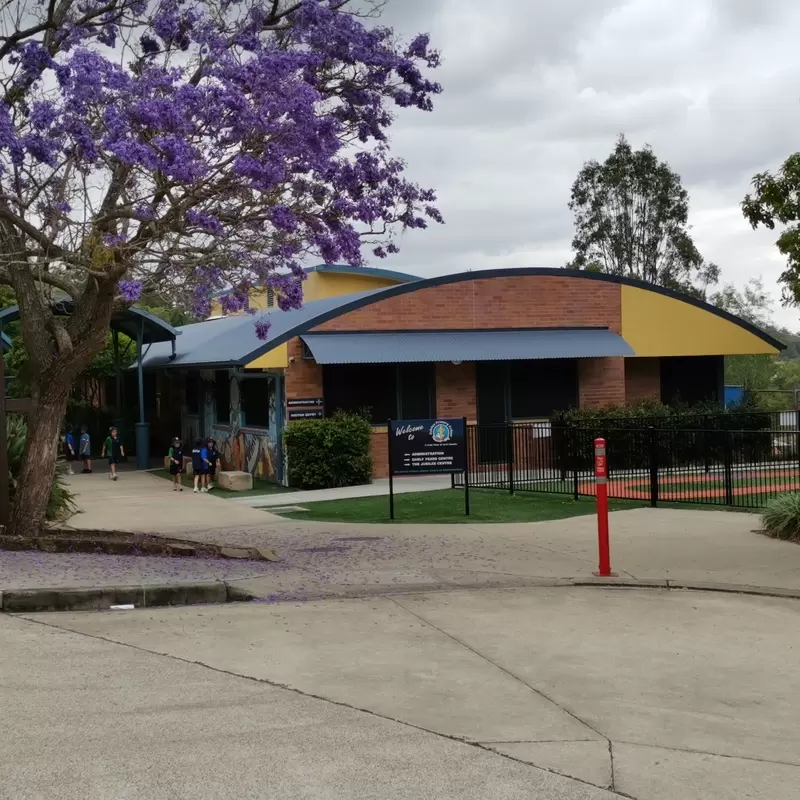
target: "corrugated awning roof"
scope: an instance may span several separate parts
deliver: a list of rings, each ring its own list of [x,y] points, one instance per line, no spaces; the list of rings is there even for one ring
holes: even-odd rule
[[[569,358],[588,358],[635,355],[634,350],[617,334],[607,329],[584,328],[580,329],[535,329],[377,332],[355,333],[316,333],[301,335],[318,364],[394,363],[427,362],[515,360]]]

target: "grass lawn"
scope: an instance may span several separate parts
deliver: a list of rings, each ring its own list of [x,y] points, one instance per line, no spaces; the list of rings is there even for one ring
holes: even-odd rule
[[[500,490],[474,489],[470,491],[471,516],[464,516],[464,490],[444,490],[395,495],[395,522],[445,523],[496,522],[527,522],[559,519],[594,513],[596,506],[594,498],[581,497],[577,502],[568,496],[540,493],[509,494]],[[302,504],[309,509],[305,512],[287,512],[282,515],[292,519],[372,523],[389,523],[389,496],[367,497]],[[644,507],[647,503],[635,501],[610,501],[610,509],[617,510]]]
[[[238,498],[263,495],[268,494],[276,494],[295,490],[291,490],[286,487],[264,480],[254,479],[254,488],[248,491],[234,492],[223,490],[218,487],[210,491],[211,493],[224,498]],[[158,470],[150,470],[149,473],[157,477],[172,481],[172,477],[167,470],[160,469]],[[188,478],[184,474],[183,479],[183,487],[189,487],[193,485],[193,478]]]

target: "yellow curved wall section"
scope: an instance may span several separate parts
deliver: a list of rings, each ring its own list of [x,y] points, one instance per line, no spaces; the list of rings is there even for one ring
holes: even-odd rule
[[[325,273],[311,272],[304,283],[304,300],[308,302],[334,296],[338,296],[396,285],[399,281],[374,276],[344,273]],[[244,366],[248,369],[276,369],[288,367],[288,344],[282,344]],[[265,310],[265,293],[262,291],[253,293],[250,306]]]
[[[622,325],[621,335],[638,356],[678,356],[711,355],[776,354],[780,352],[757,336],[736,324],[698,307],[659,293],[631,286],[621,285]]]
[[[262,355],[262,356],[245,365],[245,369],[271,369],[284,368],[288,367],[288,344],[284,343]]]

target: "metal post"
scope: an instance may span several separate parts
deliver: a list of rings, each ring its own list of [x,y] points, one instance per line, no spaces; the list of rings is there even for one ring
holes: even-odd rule
[[[392,462],[392,431],[391,420],[387,420],[387,446],[388,466],[389,488],[389,497],[390,521],[395,519],[394,510],[393,475]]]
[[[576,502],[579,497],[578,464],[579,460],[579,449],[577,439],[577,433],[575,429],[567,427],[563,429],[565,440],[568,436],[567,449],[571,456],[573,469],[573,498]]]
[[[594,440],[594,466],[597,506],[599,563],[598,571],[594,574],[599,577],[617,577],[611,570],[608,511],[607,483],[608,475],[606,449],[606,442],[602,437]]]
[[[657,432],[655,427],[650,427],[650,452],[649,457],[650,485],[650,504],[653,508],[657,507],[659,493],[658,470],[658,445]]]
[[[119,334],[117,330],[113,330],[112,335],[113,351],[115,370],[115,412],[116,422],[119,423],[121,419],[121,403],[122,394],[121,383],[122,379],[120,358],[119,345]]]
[[[733,432],[729,430],[725,432],[724,457],[724,478],[726,505],[732,506],[733,504],[732,458],[733,454],[732,440]]]
[[[149,427],[145,420],[143,376],[143,368],[142,364],[143,356],[144,320],[142,317],[137,334],[137,365],[139,412],[139,421],[136,425],[136,460],[138,469],[149,469]]]
[[[512,496],[514,493],[514,434],[513,423],[509,422],[507,423],[507,464],[509,488],[509,492]]]
[[[470,514],[469,482],[469,454],[465,447],[464,481],[465,493],[465,513],[468,517]],[[463,425],[465,440],[466,444],[468,429],[466,416],[463,419]]]

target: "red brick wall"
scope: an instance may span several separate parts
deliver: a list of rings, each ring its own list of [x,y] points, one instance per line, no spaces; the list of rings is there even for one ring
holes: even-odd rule
[[[579,404],[581,408],[600,408],[611,405],[623,405],[626,399],[625,394],[625,368],[624,359],[620,357],[610,358],[582,359],[578,360],[579,378]]]
[[[467,417],[469,423],[474,423],[477,418],[475,365],[472,361],[457,365],[447,362],[436,364],[435,388],[436,396],[436,414],[441,417],[452,418]]]
[[[473,279],[445,285],[423,288],[373,303],[323,323],[316,330],[376,330],[526,328],[530,327],[601,326],[619,332],[621,324],[621,290],[618,284],[587,279],[549,276],[521,276],[515,277]]]
[[[323,397],[322,369],[314,360],[303,358],[303,348],[302,341],[296,337],[288,342],[288,354],[290,359],[294,357],[294,362],[290,362],[285,374],[285,390],[287,399]]]
[[[626,403],[632,404],[651,399],[659,400],[661,396],[661,382],[660,367],[661,363],[659,358],[627,358],[625,362],[625,389]]]
[[[373,478],[388,478],[388,438],[386,426],[373,430],[371,441],[370,451],[373,459]]]

